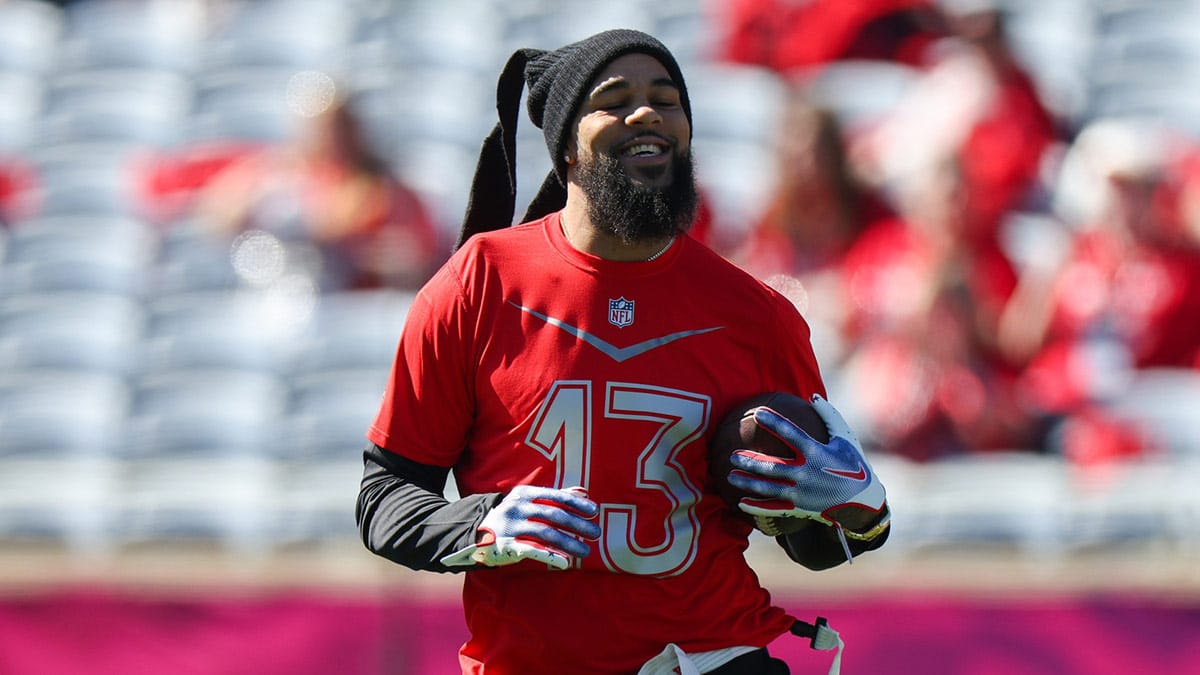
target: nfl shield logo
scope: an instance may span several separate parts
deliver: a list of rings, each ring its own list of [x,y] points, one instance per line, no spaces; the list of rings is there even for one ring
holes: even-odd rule
[[[608,321],[619,328],[623,328],[631,325],[634,321],[634,302],[623,297],[615,300],[610,299],[609,306]]]

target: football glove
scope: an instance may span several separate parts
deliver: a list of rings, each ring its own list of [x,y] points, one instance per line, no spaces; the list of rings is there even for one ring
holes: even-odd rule
[[[587,556],[590,548],[583,540],[598,540],[601,528],[593,520],[599,512],[599,506],[587,496],[583,488],[558,489],[526,485],[516,487],[485,515],[477,531],[477,543],[443,558],[440,562],[450,567],[480,564],[491,567],[511,564],[527,559],[539,561],[554,569],[567,569],[574,558]]]
[[[874,519],[882,513],[884,519],[865,533],[846,530],[843,535],[858,539],[872,539],[887,527],[886,498],[884,487],[872,470],[855,435],[839,412],[824,398],[814,394],[812,401],[814,409],[828,427],[830,439],[826,445],[816,441],[797,425],[766,406],[755,411],[755,422],[793,449],[795,459],[786,459],[745,449],[736,450],[731,457],[732,470],[727,477],[731,485],[762,497],[743,497],[737,508],[757,518],[806,518],[837,528],[841,536],[847,514],[863,515],[861,509],[867,510]]]

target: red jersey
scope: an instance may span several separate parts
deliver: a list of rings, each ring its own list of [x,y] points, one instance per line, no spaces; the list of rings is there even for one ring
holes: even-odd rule
[[[387,392],[368,437],[375,444],[419,462],[453,468],[460,494],[506,491],[521,483],[557,487],[584,486],[600,507],[601,538],[572,569],[557,572],[532,562],[465,572],[464,607],[471,636],[459,654],[464,673],[630,673],[672,642],[693,653],[739,645],[764,646],[790,627],[792,619],[772,602],[744,558],[750,524],[721,501],[708,477],[707,443],[719,419],[736,404],[763,391],[785,390],[806,396],[824,391],[804,320],[790,302],[689,236],[681,236],[661,257],[649,262],[615,262],[580,253],[565,240],[557,212],[538,221],[472,237],[418,294],[407,318]]]

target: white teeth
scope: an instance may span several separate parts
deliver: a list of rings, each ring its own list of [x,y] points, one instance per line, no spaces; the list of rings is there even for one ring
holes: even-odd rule
[[[652,144],[636,144],[627,149],[624,154],[628,156],[652,156],[661,154],[664,150],[660,147]]]

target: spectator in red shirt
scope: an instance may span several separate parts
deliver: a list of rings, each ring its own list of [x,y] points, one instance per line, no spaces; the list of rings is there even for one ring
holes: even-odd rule
[[[856,176],[850,163],[841,124],[833,112],[812,104],[801,92],[796,92],[785,111],[776,145],[776,185],[760,219],[752,228],[737,257],[743,267],[763,278],[776,274],[805,276],[837,265],[855,240],[873,223],[895,217],[891,209]]]
[[[776,184],[760,216],[730,257],[743,267],[793,299],[805,311],[824,362],[834,364],[841,358],[842,343],[836,338],[847,308],[838,271],[847,252],[867,229],[897,217],[888,204],[856,175],[849,158],[843,127],[833,112],[814,104],[801,89],[795,89],[781,120],[775,150]],[[806,302],[809,296],[822,298],[819,302]]]
[[[978,228],[997,228],[1008,211],[1021,206],[1037,183],[1044,153],[1059,138],[1057,124],[1044,104],[1036,84],[1012,51],[1001,12],[993,9],[947,13],[951,31],[967,44],[994,88],[988,103],[979,113],[959,149],[968,200]]]
[[[399,180],[388,164],[369,150],[361,125],[349,101],[340,100],[315,117],[297,143],[280,148],[269,148],[240,159],[211,179],[199,201],[198,212],[216,231],[229,234],[252,229],[264,230],[293,245],[315,252],[319,260],[306,270],[326,289],[350,289],[380,287],[418,288],[450,252],[419,196]]]
[[[869,229],[848,252],[841,270],[850,313],[844,330],[851,352],[843,371],[847,389],[858,392],[860,422],[873,443],[914,460],[925,460],[967,452],[1027,447],[1033,430],[1016,402],[1014,388],[1015,368],[1002,357],[994,338],[1000,317],[1016,283],[1015,271],[995,236],[968,236],[969,215],[962,172],[955,162],[948,160],[930,166],[912,178],[898,198],[902,218]]]
[[[1011,210],[1024,207],[1038,192],[1043,158],[1059,137],[1056,122],[1044,106],[1034,82],[1011,51],[1000,12],[993,10],[973,10],[945,14],[953,35],[929,49],[929,62],[893,112],[880,124],[865,132],[855,143],[854,154],[875,181],[885,183],[903,179],[905,174],[946,157],[953,157],[960,167],[969,236],[991,236]]]
[[[1146,440],[1135,426],[1120,423],[1105,414],[1105,402],[1120,394],[1121,383],[1139,369],[1162,367],[1194,367],[1200,357],[1200,246],[1187,230],[1188,190],[1169,189],[1179,182],[1166,149],[1175,142],[1138,127],[1105,121],[1083,130],[1071,153],[1090,158],[1098,179],[1099,208],[1077,232],[1062,263],[1050,272],[1036,267],[1028,270],[1001,327],[1004,348],[1016,358],[1029,358],[1030,364],[1021,378],[1024,397],[1036,414],[1055,420],[1064,430],[1061,451],[1078,460],[1139,454],[1148,450]],[[1106,450],[1071,443],[1072,438],[1104,439]],[[1083,433],[1084,428],[1106,428],[1106,434]]]

